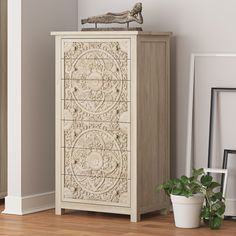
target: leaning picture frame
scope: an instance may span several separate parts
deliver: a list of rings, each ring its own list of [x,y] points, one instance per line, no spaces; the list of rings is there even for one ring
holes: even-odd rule
[[[186,151],[186,159],[185,172],[188,177],[189,175],[190,177],[193,166],[193,127],[194,109],[194,105],[195,85],[195,75],[196,69],[195,67],[196,63],[196,59],[202,57],[234,57],[236,60],[236,53],[193,53],[191,54],[190,65],[190,69],[189,92],[188,105],[187,126],[187,130]]]
[[[222,169],[208,168],[204,168],[204,172],[208,174],[221,174],[222,176],[221,175],[222,179],[221,186],[223,198],[224,196],[225,198],[227,185],[228,175],[228,170],[226,169]]]
[[[222,93],[225,92],[229,93],[232,92],[236,92],[236,88],[222,87],[212,87],[211,90],[211,94],[210,109],[210,113],[209,130],[208,148],[208,168],[211,168],[212,166],[212,153],[213,139],[212,140],[214,124],[215,104],[215,98],[218,93]],[[223,164],[225,161],[226,160],[223,160]],[[223,169],[225,169],[224,166]]]
[[[229,154],[236,154],[236,150],[228,149],[224,149],[223,160],[222,168],[225,169],[227,169],[228,161]]]

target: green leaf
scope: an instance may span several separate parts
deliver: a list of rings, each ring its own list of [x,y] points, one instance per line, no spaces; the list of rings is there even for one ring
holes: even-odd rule
[[[193,176],[189,178],[189,180],[191,183],[194,179],[194,176]]]
[[[204,174],[204,169],[202,168],[198,169],[194,169],[194,167],[192,171],[193,177],[198,178],[196,177],[200,177],[199,176]]]
[[[221,206],[217,211],[217,215],[221,217],[222,217],[225,211],[225,206]]]
[[[222,220],[223,219],[217,216],[215,216],[211,218],[209,222],[209,225],[211,229],[215,230],[220,228]]]
[[[212,179],[212,176],[208,175],[205,175],[201,177],[201,182],[203,186],[209,187],[211,185],[213,177]]]
[[[171,193],[171,194],[176,195],[181,195],[182,191],[181,189],[173,189]]]
[[[213,189],[222,185],[218,184],[220,183],[215,182],[211,182],[210,186],[208,187],[212,189]]]
[[[180,178],[182,183],[187,184],[188,184],[189,180],[188,177],[184,176],[180,176],[182,177]]]
[[[201,211],[201,217],[206,220],[209,220],[210,216],[210,209],[204,206]]]
[[[216,200],[220,200],[224,199],[223,196],[222,192],[218,192],[214,194],[214,196],[215,202]]]
[[[212,205],[211,209],[214,211],[218,211],[218,209],[225,207],[225,205],[222,201],[218,201],[213,204]]]

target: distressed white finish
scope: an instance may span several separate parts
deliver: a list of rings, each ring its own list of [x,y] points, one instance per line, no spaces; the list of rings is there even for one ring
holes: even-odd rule
[[[140,32],[57,32],[51,34],[56,35],[56,214],[61,214],[61,209],[76,209],[127,214],[131,215],[131,221],[139,220],[140,214],[160,209],[168,205],[166,199],[155,193],[155,186],[169,177],[169,87],[169,33],[151,34]],[[140,113],[149,104],[138,102],[138,85],[142,86],[142,82],[138,82],[138,75],[140,80],[157,85],[161,92],[160,98],[153,113],[158,114],[158,104],[163,111],[165,120],[151,120],[148,124],[138,116],[138,107]],[[163,124],[166,133],[154,133],[159,136],[157,144],[152,140],[153,145],[162,145],[159,152],[155,153],[150,149],[147,153],[146,167],[150,167],[150,172],[154,176],[150,182],[151,190],[150,196],[146,193],[147,199],[142,198],[143,176],[138,183],[138,175],[142,176],[142,161],[138,162],[138,158],[145,160],[144,151],[148,146],[142,145],[138,146],[138,142],[142,142],[142,132],[148,127],[153,127],[154,132],[158,132]],[[150,60],[146,66],[150,64],[150,72],[145,66],[141,79],[142,55],[147,56],[150,49],[155,52],[146,60]],[[163,165],[152,168],[152,158],[160,160]],[[151,93],[156,89],[150,85],[145,89]],[[153,195],[160,200],[153,202]],[[166,173],[162,174],[163,169],[167,168]],[[143,92],[140,96],[149,96]],[[141,45],[138,51],[138,41]]]

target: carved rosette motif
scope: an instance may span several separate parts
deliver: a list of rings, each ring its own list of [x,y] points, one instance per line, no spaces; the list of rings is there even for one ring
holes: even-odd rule
[[[125,179],[129,178],[128,174],[129,168],[129,152],[123,151],[100,150],[92,149],[92,150],[65,148],[64,151],[64,175],[72,175],[76,178],[82,176],[89,178],[97,177],[118,179],[119,178],[125,178]]]
[[[129,133],[129,124],[124,125],[121,129],[118,124],[113,123],[85,122],[79,122],[65,121],[66,128],[64,131],[64,147],[72,148],[89,149],[104,149],[116,151],[131,151],[129,146],[130,140],[127,138],[130,138]]]
[[[128,68],[127,53],[121,50],[118,42],[104,42],[106,43],[92,42],[88,43],[84,42],[78,42],[71,45],[69,50],[65,54],[65,93],[65,99],[71,99],[75,100],[78,106],[87,113],[96,114],[104,113],[112,109],[117,101],[127,101],[128,97],[127,87],[128,73]],[[90,106],[86,106],[83,101],[90,101]],[[114,103],[103,103],[106,101],[111,101]]]
[[[75,199],[85,201],[95,201],[108,203],[129,205],[129,154],[130,148],[129,140],[130,104],[129,93],[130,83],[128,76],[128,41],[114,42],[66,42],[64,45],[64,93],[63,108],[64,156],[64,198]]]
[[[121,147],[117,139],[112,136],[114,135],[103,129],[94,128],[90,129],[86,129],[82,132],[72,137],[75,137],[71,148],[66,148],[64,153],[65,173],[71,177],[69,182],[65,182],[66,193],[65,198],[69,194],[72,198],[86,200],[86,199],[95,200],[99,197],[99,200],[119,203],[124,201],[124,195],[128,190],[128,152],[119,150]],[[71,135],[69,134],[69,138],[71,141]]]

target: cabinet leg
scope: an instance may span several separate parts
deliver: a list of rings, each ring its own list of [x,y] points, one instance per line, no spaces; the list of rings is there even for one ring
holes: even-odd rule
[[[141,214],[137,213],[132,213],[130,217],[130,221],[133,222],[139,222],[141,219]]]
[[[65,213],[65,209],[59,208],[55,208],[55,214],[58,215],[63,215]]]

